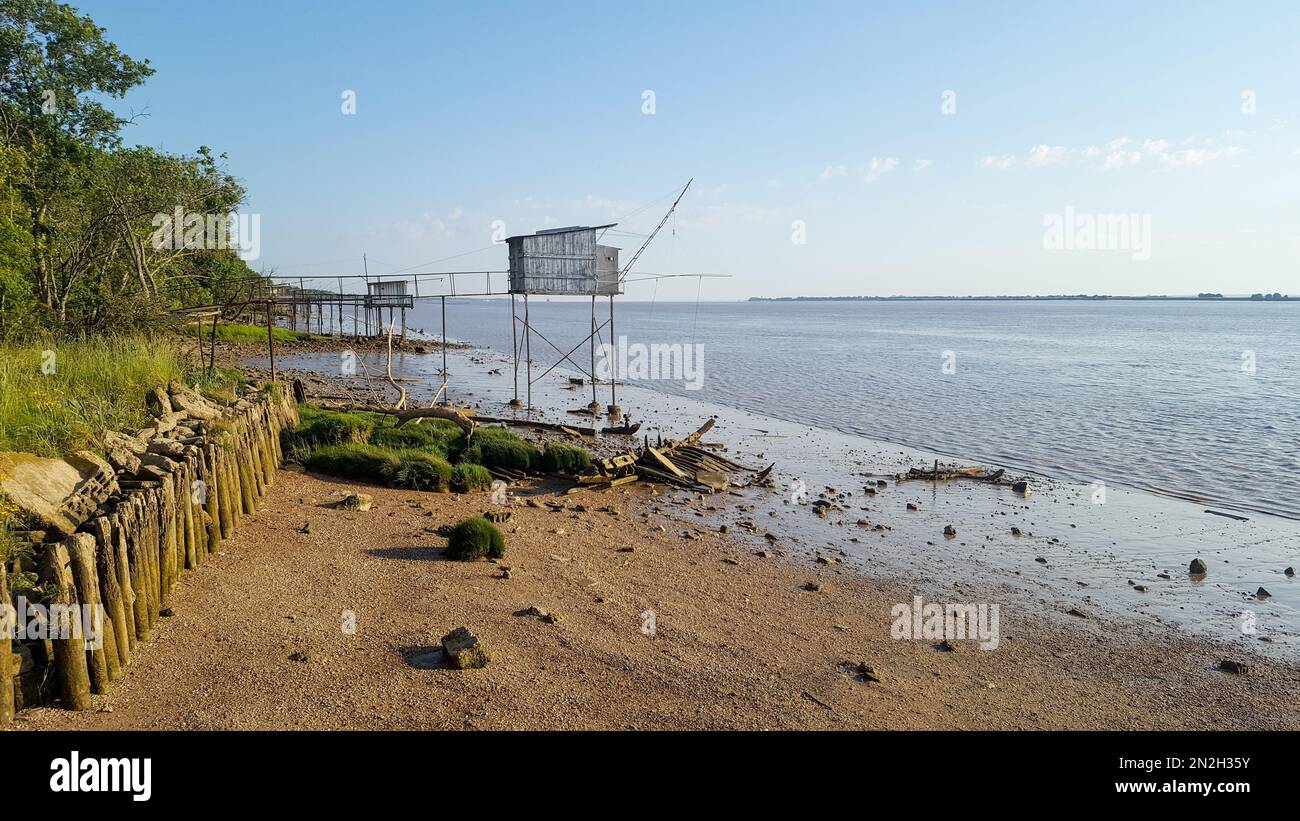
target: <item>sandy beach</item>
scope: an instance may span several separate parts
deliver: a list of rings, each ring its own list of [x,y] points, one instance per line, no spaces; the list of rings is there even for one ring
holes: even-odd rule
[[[87,713],[43,709],[24,712],[17,727],[123,729],[383,728],[404,729],[1150,728],[1297,729],[1295,672],[1263,662],[1244,678],[1216,670],[1223,648],[1167,635],[1126,643],[1096,624],[1005,622],[996,652],[963,641],[950,653],[927,641],[896,641],[888,633],[890,607],[911,600],[912,592],[827,565],[764,557],[723,534],[679,535],[700,522],[693,505],[654,515],[655,498],[643,487],[615,497],[588,491],[556,496],[548,489],[522,489],[505,525],[510,551],[501,563],[443,561],[444,540],[428,531],[484,509],[485,494],[460,496],[363,487],[283,470],[261,509],[215,559],[183,579],[155,641],[143,647],[127,677]],[[469,626],[488,646],[493,661],[482,670],[421,669],[414,665],[448,630]],[[374,494],[375,507],[361,514],[328,506],[352,488]],[[566,505],[558,512],[525,504],[532,495]],[[555,624],[522,612],[533,606],[559,617]],[[657,614],[653,637],[642,632],[646,610]],[[347,610],[355,615],[356,633],[344,632]],[[881,681],[860,680],[863,662]]]

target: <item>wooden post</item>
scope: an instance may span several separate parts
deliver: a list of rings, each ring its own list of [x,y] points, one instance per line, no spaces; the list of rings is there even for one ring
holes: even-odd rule
[[[117,668],[116,648],[112,638],[112,627],[105,622],[95,557],[95,538],[88,533],[75,533],[67,542],[70,562],[77,590],[77,599],[89,620],[90,634],[85,636],[90,678],[93,692],[100,694],[108,692],[110,680],[110,666],[106,649],[112,642],[113,662],[112,667]]]
[[[76,588],[68,548],[64,543],[53,543],[45,546],[41,562],[42,578],[57,591],[49,600],[52,606],[50,622],[55,676],[59,694],[65,709],[84,710],[91,708],[91,686],[83,631],[77,608]],[[62,612],[56,618],[54,607],[58,607]]]
[[[0,727],[6,726],[12,722],[15,710],[14,687],[14,672],[11,637],[16,629],[16,615],[11,609],[6,566],[5,561],[0,561]]]
[[[514,369],[513,378],[514,383],[513,396],[513,404],[518,404],[518,383],[519,361],[519,352],[517,338],[516,300],[514,292],[511,293],[512,353]]]
[[[116,523],[116,513],[92,519],[90,523],[95,537],[96,570],[100,586],[101,599],[104,605],[106,618],[110,621],[105,629],[113,631],[117,665],[111,655],[108,660],[110,681],[120,677],[122,668],[130,664],[130,651],[131,643],[127,633],[126,615],[117,567],[117,555],[113,533]]]
[[[527,395],[526,403],[528,412],[532,410],[531,393],[532,378],[531,374],[532,370],[530,338],[531,334],[531,329],[529,317],[529,304],[528,295],[525,291],[524,298],[524,314],[525,337],[526,375],[527,385],[526,389]]]
[[[447,361],[446,313],[445,302],[445,296],[440,298],[441,307],[442,353],[442,369],[443,373],[441,394],[443,404],[451,404],[447,391],[448,378]]]
[[[619,361],[618,342],[615,332],[615,323],[614,294],[609,295],[609,304],[611,348],[611,356],[614,362]],[[617,407],[616,388],[617,370],[611,362],[611,375],[610,379],[611,403],[610,412],[613,413]]]
[[[277,381],[275,361],[272,315],[271,305],[273,304],[268,300],[267,307],[267,321],[268,347],[272,376],[272,382]]]

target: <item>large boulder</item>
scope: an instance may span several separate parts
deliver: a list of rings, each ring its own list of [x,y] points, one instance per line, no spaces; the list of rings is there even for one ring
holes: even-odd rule
[[[47,531],[47,537],[67,538],[111,496],[119,492],[116,474],[112,466],[90,451],[80,451],[66,458],[52,459],[19,452],[0,452],[0,489],[22,512],[32,527]]]

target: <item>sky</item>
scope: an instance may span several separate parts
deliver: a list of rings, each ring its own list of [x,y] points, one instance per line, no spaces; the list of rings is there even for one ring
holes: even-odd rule
[[[244,212],[261,215],[260,257],[249,264],[287,277],[357,274],[409,270],[501,270],[506,246],[493,243],[494,227],[513,235],[550,227],[619,221],[624,234],[606,236],[628,260],[689,178],[695,180],[677,212],[636,265],[636,272],[728,275],[637,281],[628,285],[629,299],[722,299],[801,295],[1158,294],[1300,292],[1300,3],[718,2],[522,3],[225,1],[217,6],[145,0],[73,0],[131,57],[149,59],[157,73],[117,106],[138,116],[125,141],[183,153],[210,145],[249,190]]]

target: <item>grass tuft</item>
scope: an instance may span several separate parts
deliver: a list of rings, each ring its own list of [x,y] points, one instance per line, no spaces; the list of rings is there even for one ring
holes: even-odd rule
[[[504,428],[480,428],[475,431],[470,444],[461,456],[462,461],[480,464],[486,467],[501,467],[522,470],[536,469],[542,454],[536,447]]]
[[[462,521],[452,529],[448,540],[447,557],[460,561],[474,561],[485,557],[502,558],[505,554],[504,536],[496,526],[482,517],[471,517]]]
[[[390,482],[395,477],[402,462],[401,454],[393,450],[363,443],[351,443],[325,446],[314,449],[302,463],[307,469],[326,474],[361,481],[383,484]]]
[[[471,463],[460,463],[454,466],[451,479],[451,489],[460,493],[491,489],[493,478],[490,472],[483,466]]]
[[[592,465],[589,453],[584,449],[578,446],[565,443],[549,442],[545,446],[540,459],[540,466],[543,471],[550,473],[559,473],[567,475],[573,475],[589,470]]]
[[[409,450],[400,452],[400,462],[392,481],[395,485],[416,490],[435,491],[447,491],[451,485],[453,476],[453,468],[446,460],[435,454]]]

